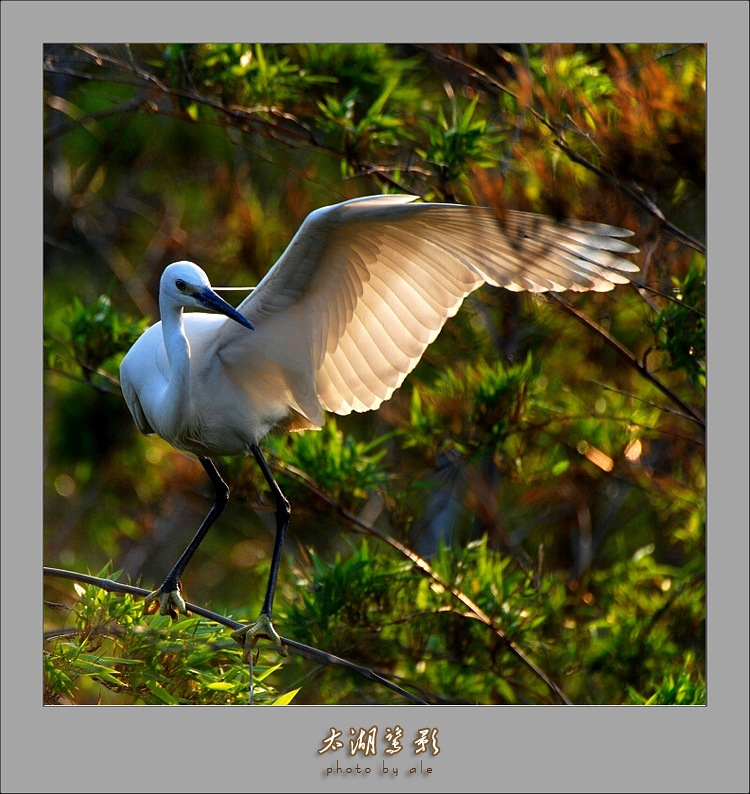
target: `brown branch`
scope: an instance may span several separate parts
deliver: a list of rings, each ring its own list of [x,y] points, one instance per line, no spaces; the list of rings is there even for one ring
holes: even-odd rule
[[[302,657],[329,665],[338,666],[356,673],[397,693],[409,701],[422,705],[430,704],[376,673],[371,669],[316,648],[287,638],[281,637],[283,644],[299,653]],[[108,592],[127,594],[144,597],[150,594],[148,590],[118,582],[114,580],[46,566],[43,569],[43,575],[86,583],[100,588]],[[241,628],[245,625],[208,610],[198,605],[187,603],[188,611],[234,630]]]
[[[470,76],[491,89],[504,93],[516,100],[523,109],[531,113],[540,123],[555,135],[554,143],[573,161],[594,173],[609,184],[616,190],[626,195],[659,221],[662,226],[679,240],[700,253],[706,254],[706,246],[670,222],[656,204],[650,199],[639,185],[626,182],[595,165],[582,156],[574,152],[565,141],[564,136],[565,125],[558,121],[550,118],[547,114],[532,105],[524,104],[515,93],[483,70],[452,55],[423,47],[431,56],[442,59],[462,68]]]
[[[93,380],[77,376],[62,369],[48,366],[43,367],[43,371],[58,375],[77,383],[89,386],[99,393],[120,396],[121,392],[118,380],[102,370],[97,370],[79,362],[74,362],[91,373],[97,375],[110,382],[114,388],[107,388],[105,385],[94,382]]]
[[[679,398],[672,390],[659,380],[642,364],[627,349],[602,327],[584,315],[556,293],[548,293],[548,297],[554,300],[567,312],[573,316],[606,342],[613,350],[643,377],[663,393],[683,411],[682,417],[705,428],[705,418]]]
[[[206,106],[230,120],[235,128],[247,132],[255,127],[261,128],[266,136],[285,146],[313,150],[341,160],[346,159],[346,154],[326,145],[317,138],[315,132],[304,122],[292,114],[274,106],[262,105],[248,107],[232,104],[228,105],[194,91],[167,85],[151,73],[136,66],[86,47],[77,48],[96,61],[105,62],[136,78],[120,78],[109,75],[98,77],[47,61],[43,67],[48,73],[72,76],[82,79],[108,81],[144,88],[144,83],[153,91],[159,91],[166,97],[178,98]],[[387,185],[405,192],[411,192],[388,174],[389,169],[429,176],[429,171],[412,166],[373,164],[365,162],[351,163],[358,171],[358,175],[374,176]],[[103,111],[99,115],[112,115],[120,111],[124,112],[148,107],[150,111],[195,122],[192,118],[159,108],[153,100],[140,98],[113,110]],[[61,125],[48,133],[45,141],[67,131],[71,125]],[[92,115],[80,118],[80,124],[92,119]],[[203,119],[200,123],[211,123]],[[279,121],[288,123],[283,126]]]
[[[136,111],[146,106],[151,107],[149,99],[143,95],[130,101],[97,112],[81,113],[68,122],[59,124],[44,134],[43,140],[45,144],[77,127],[84,126],[91,121]],[[47,101],[47,105],[58,112],[72,117],[70,113],[63,109],[55,106],[56,97],[50,97]]]
[[[555,132],[557,137],[554,142],[570,159],[594,173],[617,190],[623,193],[632,199],[659,221],[661,225],[677,239],[702,254],[706,254],[706,247],[698,240],[682,230],[667,219],[657,205],[649,198],[641,187],[634,183],[628,183],[598,167],[582,156],[574,152],[565,142],[560,130]],[[554,131],[553,126],[548,122],[547,126]]]
[[[539,678],[562,704],[571,705],[571,702],[549,676],[530,659],[517,644],[506,635],[480,607],[461,591],[442,579],[434,570],[427,561],[398,540],[346,510],[330,495],[317,486],[306,474],[296,467],[285,463],[284,465],[272,464],[272,468],[286,474],[291,473],[301,481],[314,493],[333,507],[340,516],[350,524],[355,531],[373,536],[383,541],[408,559],[414,566],[456,599],[469,610],[470,616],[487,626],[519,660]]]

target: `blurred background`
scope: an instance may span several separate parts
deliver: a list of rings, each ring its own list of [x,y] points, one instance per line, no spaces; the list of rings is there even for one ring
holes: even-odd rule
[[[576,703],[705,702],[705,47],[698,45],[453,45],[49,44],[44,50],[44,565],[75,571],[112,574],[151,590],[160,583],[210,507],[211,489],[200,464],[135,428],[118,388],[118,361],[140,333],[158,318],[158,280],[167,263],[187,258],[205,269],[214,285],[253,286],[267,272],[310,210],[345,199],[384,192],[411,193],[428,200],[478,204],[614,224],[635,232],[637,283],[609,293],[534,297],[485,287],[469,297],[395,396],[375,413],[330,418],[323,432],[270,436],[263,445],[294,512],[276,602],[280,633],[376,669],[433,702],[549,703],[550,689],[454,596],[462,591]],[[273,540],[273,503],[252,459],[217,460],[233,498],[184,575],[188,599],[238,620],[254,619],[261,606]],[[46,702],[154,702],[152,681],[135,681],[115,625],[123,615],[79,609],[71,582],[46,580]],[[342,671],[291,658],[278,673],[278,690],[300,689],[295,702],[391,702],[392,694]],[[175,702],[232,702],[233,693],[183,684],[175,674],[158,678]],[[371,525],[430,562],[443,584],[422,575],[397,548],[365,534]],[[107,676],[81,663],[84,644],[100,637],[86,652],[107,659]],[[238,304],[245,291],[222,294]]]

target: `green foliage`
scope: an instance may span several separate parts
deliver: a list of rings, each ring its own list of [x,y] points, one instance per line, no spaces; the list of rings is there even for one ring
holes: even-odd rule
[[[55,605],[65,619],[46,636],[44,660],[44,703],[81,702],[110,704],[127,703],[158,705],[201,704],[223,705],[247,703],[251,684],[249,668],[242,660],[242,648],[227,637],[226,631],[199,617],[189,617],[173,623],[167,616],[144,616],[142,603],[131,596],[109,593],[94,586],[73,584],[77,598],[71,606]],[[289,703],[296,693],[292,692],[279,696],[267,680],[279,667],[258,666],[252,678],[252,701],[256,705]]]
[[[553,669],[566,694],[579,704],[644,702],[637,691],[655,692],[649,702],[705,703],[705,684],[700,683],[700,670],[705,662],[703,629],[704,595],[700,582],[677,569],[655,563],[649,550],[641,550],[628,560],[598,571],[585,588],[570,586],[558,572],[523,571],[511,558],[491,550],[484,538],[459,551],[443,548],[432,564],[433,577],[402,564],[394,565],[388,553],[367,543],[326,563],[315,555],[303,586],[284,616],[285,625],[300,640],[361,663],[374,663],[376,670],[406,682],[430,702],[493,703],[548,703],[550,693],[522,660],[454,594],[463,593],[513,642],[536,656],[546,669]],[[328,679],[319,695],[341,702],[363,702],[374,696],[381,703],[384,693],[374,694],[371,686],[352,674],[341,673]],[[290,660],[284,674],[293,677],[295,666]],[[682,656],[678,651],[687,638],[690,649]]]
[[[436,165],[442,186],[468,181],[468,175],[475,166],[482,168],[490,168],[498,164],[503,155],[502,143],[504,139],[495,126],[486,119],[477,118],[478,94],[469,103],[463,103],[455,97],[451,97],[450,120],[446,119],[442,106],[437,109],[436,124],[427,126],[428,144],[425,150],[416,150],[426,161]]]
[[[359,96],[355,88],[341,100],[327,95],[319,105],[321,115],[323,132],[330,136],[345,155],[342,161],[342,176],[351,175],[357,170],[361,163],[367,160],[373,151],[379,151],[384,147],[394,147],[398,141],[398,134],[404,123],[396,116],[384,112],[385,105],[397,87],[397,79],[393,78],[383,89],[372,105],[361,113],[356,112]]]
[[[408,586],[411,577],[407,565],[390,561],[372,552],[366,540],[345,555],[339,554],[331,561],[327,562],[315,554],[311,555],[311,567],[299,600],[287,612],[287,621],[317,646],[344,653],[350,652],[357,637],[377,635],[382,631],[384,622],[389,623],[392,619],[395,598],[400,588]]]
[[[551,58],[549,49],[536,45],[529,54],[528,61],[529,68],[542,92],[549,95],[559,92],[569,100],[568,110],[579,110],[582,103],[599,102],[612,96],[615,90],[615,83],[602,60],[593,60],[590,53],[579,50]]]
[[[538,373],[534,373],[531,354],[522,365],[509,365],[497,361],[492,365],[479,361],[467,367],[459,365],[440,374],[436,383],[428,390],[413,389],[409,430],[403,434],[405,447],[420,445],[427,450],[439,451],[446,448],[454,448],[466,455],[483,449],[495,455],[526,420],[529,390],[533,389]]]
[[[667,671],[678,677],[689,658],[705,661],[705,589],[701,577],[692,573],[689,567],[681,570],[656,562],[653,557],[653,547],[636,551],[630,560],[614,564],[609,570],[592,573],[589,585],[595,606],[579,638],[580,646],[590,660],[589,669],[581,674],[590,693],[606,691],[617,681],[639,691],[656,691],[667,678]]]
[[[676,676],[672,674],[665,676],[664,682],[651,697],[646,700],[632,690],[631,697],[635,703],[643,705],[706,705],[706,685],[702,674],[696,670],[696,660],[692,654],[688,654],[685,666]]]
[[[688,271],[683,279],[673,278],[675,303],[667,303],[655,320],[654,331],[658,341],[658,348],[669,355],[669,368],[673,370],[684,370],[693,384],[700,387],[706,387],[705,369],[706,349],[706,287],[705,262],[696,256]]]
[[[92,304],[86,305],[75,296],[70,304],[45,314],[45,363],[48,368],[73,373],[79,368],[81,376],[87,379],[113,358],[126,352],[148,325],[148,320],[127,317],[113,307],[109,295],[100,295]]]
[[[356,44],[341,43],[327,45],[313,44],[290,45],[284,48],[292,57],[298,57],[308,70],[320,74],[327,75],[331,84],[326,90],[334,92],[339,98],[345,95],[356,96],[361,110],[372,105],[385,83],[396,82],[390,98],[401,108],[410,109],[422,99],[422,93],[419,89],[420,57],[405,57],[386,45],[374,43]]]
[[[483,288],[466,300],[399,391],[375,413],[328,420],[322,432],[272,436],[263,441],[294,511],[278,585],[275,619],[282,634],[354,660],[435,702],[542,703],[554,700],[546,684],[501,639],[511,640],[576,703],[705,703],[705,446],[700,420],[705,400],[705,218],[705,47],[694,45],[520,45],[224,44],[55,45],[45,48],[44,562],[74,570],[99,569],[110,559],[130,577],[158,585],[209,508],[210,490],[200,467],[161,441],[138,435],[118,392],[119,358],[157,312],[155,296],[162,267],[181,258],[199,262],[217,284],[257,284],[310,210],[340,199],[389,191],[492,206],[501,220],[508,206],[633,228],[644,289],[562,297],[621,346],[620,350],[545,298]],[[47,701],[85,703],[246,702],[250,676],[238,646],[206,620],[146,618],[132,598],[83,588],[74,597],[47,584],[49,599],[66,605],[45,611]],[[257,616],[270,554],[273,502],[252,461],[220,461],[233,498],[186,572],[183,583],[192,601],[251,620]],[[395,702],[398,696],[352,673],[289,656],[279,669],[268,667],[265,646],[256,672],[256,702],[281,702],[301,686],[294,703]],[[369,527],[394,543],[361,536]]]
[[[180,82],[188,91],[197,89],[225,103],[243,106],[264,105],[269,107],[300,99],[306,90],[319,84],[333,82],[333,78],[310,73],[301,63],[291,61],[274,47],[266,47],[260,44],[207,43],[196,45],[172,44],[165,47],[163,64],[169,77]],[[192,101],[186,107],[188,115],[196,122],[208,108],[200,102]]]
[[[360,441],[338,429],[336,420],[329,416],[321,432],[294,434],[289,436],[285,443],[272,443],[271,447],[280,460],[287,462],[306,472],[314,472],[314,481],[336,500],[348,506],[350,500],[366,498],[369,493],[385,484],[388,476],[383,460],[387,451],[384,446],[390,435],[378,437],[370,441]]]

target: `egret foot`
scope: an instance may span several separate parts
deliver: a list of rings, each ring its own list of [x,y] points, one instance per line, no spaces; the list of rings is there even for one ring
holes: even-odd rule
[[[181,594],[181,584],[178,582],[175,588],[170,590],[165,590],[164,585],[157,590],[151,592],[145,597],[144,606],[144,610],[146,614],[153,614],[157,612],[162,615],[168,615],[175,621],[179,614],[189,615],[186,602]]]
[[[255,646],[260,637],[264,637],[270,640],[274,645],[277,651],[282,657],[286,657],[288,653],[281,640],[280,636],[273,626],[270,616],[262,612],[257,621],[247,626],[243,626],[232,633],[232,637],[244,648],[244,657],[245,661],[249,661]]]

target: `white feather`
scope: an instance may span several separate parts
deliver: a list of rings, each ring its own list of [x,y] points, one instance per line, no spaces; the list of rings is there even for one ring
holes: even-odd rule
[[[339,414],[375,409],[398,388],[466,296],[484,283],[517,291],[605,291],[626,282],[638,266],[618,255],[638,251],[620,238],[631,234],[626,229],[578,221],[558,222],[545,216],[509,211],[500,216],[488,208],[416,202],[411,195],[364,197],[317,210],[309,215],[279,260],[237,310],[255,326],[254,332],[217,314],[182,314],[182,307],[201,306],[173,286],[176,279],[206,288],[209,280],[200,268],[190,263],[176,263],[165,270],[160,293],[161,320],[140,338],[123,361],[121,376],[126,401],[140,430],[157,433],[179,448],[205,456],[245,452],[279,422],[293,428],[321,427],[325,409]]]

